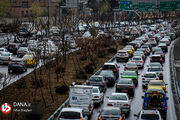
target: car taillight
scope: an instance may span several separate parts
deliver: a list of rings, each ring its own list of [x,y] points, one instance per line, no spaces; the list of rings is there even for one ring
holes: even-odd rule
[[[152,59],[149,60],[152,61]]]
[[[68,107],[71,107],[70,103],[69,105],[68,103]]]
[[[128,87],[131,88],[135,88],[132,86]]]
[[[140,61],[140,63],[143,63],[143,61]]]
[[[155,79],[158,80],[158,78]]]
[[[134,62],[132,59],[131,62]]]
[[[162,59],[159,60],[162,61]]]
[[[161,56],[164,57],[164,55]]]
[[[104,70],[104,68],[101,69]]]
[[[8,47],[9,46],[4,47],[7,49]]]
[[[10,60],[10,57],[8,57],[8,60]]]
[[[164,108],[167,109],[167,106]]]
[[[116,88],[120,88],[120,86],[116,85]]]
[[[16,46],[13,48],[18,48]]]
[[[142,107],[144,110],[144,103]]]
[[[138,70],[138,67],[136,67],[136,70]]]
[[[19,63],[18,65],[24,65],[20,63]]]
[[[90,85],[90,82],[88,80],[87,84]]]
[[[129,54],[124,54],[127,55]]]
[[[99,116],[98,120],[102,120],[101,116]]]
[[[118,71],[116,70],[118,69],[113,69],[114,72]]]
[[[95,96],[95,98],[99,98],[99,96]]]
[[[90,104],[88,108],[89,108],[89,112],[90,111],[92,110],[92,106]]]
[[[142,79],[143,80],[145,80],[144,76]]]
[[[112,106],[112,104],[107,104],[107,106]]]
[[[100,83],[104,85],[106,83],[102,82]]]
[[[8,63],[8,65],[12,64],[13,63]]]
[[[124,106],[130,106],[128,104],[124,104]]]

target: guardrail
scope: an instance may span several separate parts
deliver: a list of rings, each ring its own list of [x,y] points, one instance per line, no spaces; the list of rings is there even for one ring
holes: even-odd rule
[[[67,99],[54,113],[46,120],[53,120],[57,119],[58,116],[61,111],[65,106],[66,108],[69,102],[69,99]],[[113,62],[115,58],[115,56],[114,56],[107,62],[109,63]],[[101,68],[96,72],[94,74],[95,76],[98,72],[99,74],[99,72],[101,69]],[[84,84],[85,84],[85,83],[84,82]]]
[[[174,54],[174,45],[176,44],[177,40],[176,40],[173,45],[171,49],[170,56],[171,56],[170,61],[171,64],[170,65],[171,69],[170,67],[171,73],[171,80],[173,84],[175,91],[174,91],[176,94],[176,100],[179,105],[180,101],[180,90],[177,79],[176,72],[175,63],[174,56],[173,52]]]

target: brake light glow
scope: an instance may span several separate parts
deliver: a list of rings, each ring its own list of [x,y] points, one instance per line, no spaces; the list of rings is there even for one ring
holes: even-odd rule
[[[12,64],[13,63],[8,63],[8,65]]]
[[[124,54],[127,55],[129,54]]]
[[[120,86],[116,85],[116,88],[120,88]]]
[[[162,61],[162,59],[159,60]]]
[[[87,84],[90,85],[90,82],[88,80]]]
[[[128,87],[131,88],[135,88],[132,86]]]
[[[99,96],[95,96],[95,98],[99,98]]]
[[[98,120],[102,120],[101,116],[99,116]]]
[[[124,104],[124,106],[130,106],[128,104]]]
[[[152,61],[152,59],[149,60]]]
[[[112,106],[112,104],[107,104],[107,106]]]
[[[104,85],[104,82],[102,82],[100,83]]]
[[[70,103],[69,105],[68,103],[68,107],[71,107]]]
[[[167,109],[167,106],[164,108]]]
[[[132,59],[131,62],[134,62]]]
[[[18,65],[24,65],[20,63],[19,63]]]
[[[5,47],[8,48],[8,46]]]
[[[158,80],[158,78],[155,79]]]
[[[164,57],[164,55],[161,56]]]
[[[143,61],[140,61],[140,63],[143,63]]]
[[[118,70],[116,69],[113,70],[114,72]]]

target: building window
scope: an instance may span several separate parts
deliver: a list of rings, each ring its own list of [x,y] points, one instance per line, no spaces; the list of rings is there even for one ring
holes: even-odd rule
[[[11,3],[15,3],[17,1],[15,0],[10,0]]]
[[[22,2],[22,7],[27,8],[28,8],[28,2]]]

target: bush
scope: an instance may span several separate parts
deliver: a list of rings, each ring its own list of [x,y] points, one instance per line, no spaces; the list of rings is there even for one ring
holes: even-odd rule
[[[84,67],[84,68],[86,72],[86,73],[91,74],[93,74],[94,70],[94,67],[93,69],[92,65],[89,64]]]
[[[56,86],[55,88],[55,92],[60,94],[65,93],[69,90],[69,87],[67,86]]]
[[[87,79],[87,76],[85,72],[81,69],[80,71],[76,73],[76,78],[81,79]]]
[[[108,51],[110,53],[116,53],[118,51],[114,48],[109,48]]]
[[[87,57],[85,56],[83,56],[79,59],[82,61],[88,60],[87,59]]]

